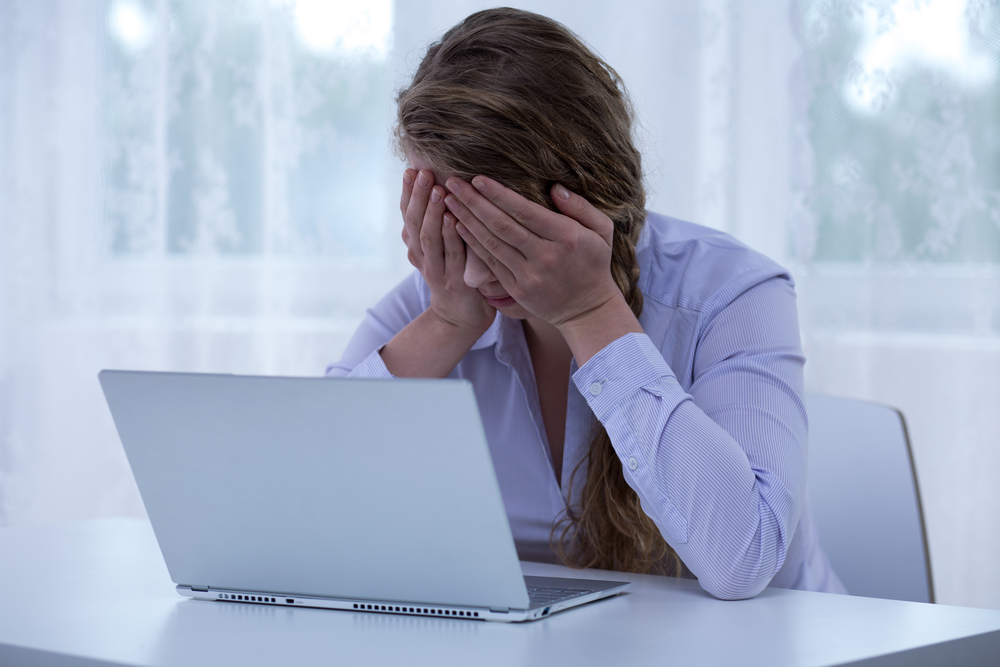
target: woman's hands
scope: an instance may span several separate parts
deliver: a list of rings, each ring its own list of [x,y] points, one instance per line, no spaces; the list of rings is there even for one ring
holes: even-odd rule
[[[476,175],[471,184],[452,177],[445,184],[451,193],[444,202],[461,223],[455,226],[470,249],[484,261],[510,296],[533,315],[557,327],[563,335],[581,366],[602,348],[625,333],[643,331],[610,274],[614,223],[584,199],[558,184],[552,188],[552,197],[561,213],[554,212],[530,201],[489,178]]]
[[[407,169],[404,175],[400,206],[404,222],[402,238],[408,249],[408,259],[420,272],[431,291],[431,312],[445,324],[480,335],[486,331],[495,318],[496,311],[477,290],[465,284],[464,277],[466,258],[465,244],[456,231],[454,216],[446,212],[444,201],[446,194],[444,188],[434,183],[433,171]]]

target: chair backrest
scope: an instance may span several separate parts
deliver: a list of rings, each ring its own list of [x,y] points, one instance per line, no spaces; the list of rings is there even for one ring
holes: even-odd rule
[[[810,433],[808,485],[809,501],[821,543],[834,569],[850,594],[862,596],[926,602],[935,601],[921,504],[905,422],[901,413],[892,407],[866,401],[809,394],[806,399]]]

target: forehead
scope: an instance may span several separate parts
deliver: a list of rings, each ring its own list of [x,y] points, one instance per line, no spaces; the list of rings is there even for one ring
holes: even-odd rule
[[[432,172],[435,179],[435,183],[443,185],[446,180],[450,175],[439,169],[423,157],[410,153],[406,153],[407,160],[410,167],[419,170],[428,170]]]
[[[406,155],[409,166],[415,169],[428,169],[433,170],[434,168],[429,161],[422,157],[413,153],[408,152]]]

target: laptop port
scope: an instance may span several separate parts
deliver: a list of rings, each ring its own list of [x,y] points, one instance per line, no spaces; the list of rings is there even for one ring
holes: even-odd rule
[[[550,611],[550,607],[547,607],[543,610],[542,615],[542,616],[546,616],[548,615]]]
[[[286,598],[286,603],[289,604],[294,604],[294,599],[288,598],[287,600]]]

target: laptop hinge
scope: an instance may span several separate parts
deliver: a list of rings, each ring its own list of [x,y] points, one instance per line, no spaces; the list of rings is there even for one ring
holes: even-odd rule
[[[192,591],[202,592],[206,592],[210,589],[209,588],[208,586],[201,586],[191,585],[189,586]]]

